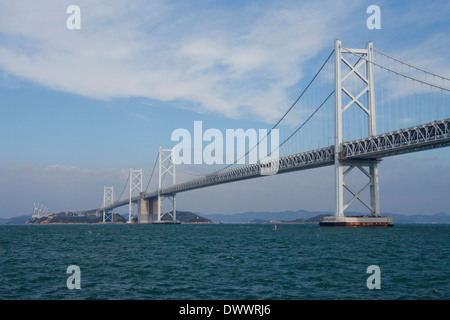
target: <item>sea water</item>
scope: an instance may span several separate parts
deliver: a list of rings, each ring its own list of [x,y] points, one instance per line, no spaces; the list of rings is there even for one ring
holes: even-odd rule
[[[245,300],[370,299],[450,299],[450,225],[396,225],[392,227],[320,227],[316,225],[277,224],[277,228],[269,224],[235,224],[123,225],[42,225],[0,226],[0,299],[76,299],[217,300],[222,299]],[[70,289],[68,283],[73,274],[67,270],[69,266],[78,266],[79,289]],[[380,288],[370,288],[368,282],[373,275],[369,266],[378,266],[377,282]]]

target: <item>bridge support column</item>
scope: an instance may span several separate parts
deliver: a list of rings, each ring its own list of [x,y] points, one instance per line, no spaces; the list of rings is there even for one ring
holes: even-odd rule
[[[151,222],[150,211],[150,203],[149,199],[144,199],[146,198],[141,197],[138,202],[138,223],[141,224],[146,224]]]
[[[335,159],[335,216],[328,219],[329,225],[347,225],[348,220],[345,216],[344,212],[356,199],[369,209],[371,218],[376,220],[362,223],[362,225],[369,225],[372,223],[385,223],[378,219],[380,217],[379,200],[378,171],[378,159],[365,159],[349,161],[344,158],[342,153],[343,133],[343,129],[345,129],[349,136],[354,136],[355,133],[348,119],[345,128],[343,125],[343,114],[351,107],[358,109],[367,116],[368,124],[368,137],[376,136],[375,95],[373,81],[373,67],[372,63],[373,55],[373,47],[371,42],[368,43],[365,49],[351,49],[343,48],[340,41],[336,39],[335,46]],[[349,185],[345,183],[344,178],[354,169],[359,169],[370,181],[360,190],[355,192]],[[360,81],[360,86],[356,88],[360,92],[351,92],[352,86],[346,87],[344,81],[353,77],[353,82]],[[362,194],[370,187],[370,204],[363,199]],[[350,63],[343,54],[359,57],[355,63]],[[349,191],[351,198],[346,204],[344,198],[344,190]],[[342,73],[341,65],[345,65],[346,74]],[[360,223],[353,218],[352,223]],[[345,100],[346,106],[342,105]],[[347,98],[343,99],[344,94]],[[361,70],[364,65],[365,69]]]
[[[379,217],[380,215],[380,207],[379,194],[378,173],[378,162],[376,161],[370,165],[369,170],[370,175],[372,183],[370,187],[372,215],[373,216]]]
[[[378,171],[378,162],[381,160],[374,159],[376,160],[358,161],[339,161],[338,167],[336,170],[336,211],[335,216],[337,221],[342,221],[344,217],[344,211],[356,200],[363,204],[370,212],[371,217],[380,217],[379,200]],[[345,177],[355,169],[359,171],[368,178],[368,182],[359,190],[354,190],[350,185],[345,182]],[[370,189],[370,203],[363,199],[363,195],[367,189]],[[345,203],[343,193],[344,193],[344,189],[348,191],[351,196],[350,200]],[[346,168],[344,172],[344,167]]]
[[[114,190],[113,186],[109,187],[104,186],[103,209],[103,223],[109,222],[113,222],[113,214],[112,210],[104,209],[109,205],[110,205],[114,203]]]
[[[110,222],[114,222],[113,216],[113,212],[109,210],[103,210],[103,223]]]
[[[161,192],[163,180],[165,175],[168,174],[172,179],[172,184],[175,184],[176,180],[175,173],[176,173],[175,168],[174,149],[162,149],[160,146],[159,155],[159,176],[158,185],[157,208],[157,216],[156,223],[162,223],[162,217],[167,214],[172,217],[172,222],[176,222],[176,194],[162,194]],[[167,210],[164,206],[168,201],[173,210]]]
[[[131,168],[130,170],[129,177],[129,210],[128,223],[132,223],[132,221],[135,217],[132,213],[132,196],[134,191],[137,190],[141,193],[143,190],[143,169],[135,170]]]
[[[156,222],[162,223],[163,222],[162,217],[167,214],[168,215],[172,218],[172,222],[176,222],[176,195],[163,196],[159,195],[158,194],[158,198],[154,200],[156,200],[156,211],[157,209]],[[168,203],[170,207],[171,205],[171,210],[167,209],[163,204],[163,200],[166,204]]]
[[[141,193],[141,197],[138,202],[138,223],[141,224],[147,224],[152,223],[157,220],[158,216],[158,199],[156,198],[144,198],[144,193]]]

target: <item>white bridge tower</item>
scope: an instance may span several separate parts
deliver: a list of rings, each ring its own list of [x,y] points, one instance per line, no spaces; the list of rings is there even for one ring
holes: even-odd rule
[[[370,41],[364,49],[349,49],[342,47],[341,41],[336,40],[335,45],[335,168],[335,217],[328,217],[324,220],[324,224],[361,225],[376,225],[386,223],[380,218],[378,172],[378,165],[379,159],[355,160],[350,161],[342,159],[343,130],[352,130],[352,122],[343,123],[344,114],[351,107],[355,107],[361,110],[368,118],[368,137],[376,136],[376,125],[375,98],[373,72],[373,45]],[[349,185],[345,183],[344,179],[353,169],[358,169],[369,181],[359,190],[354,190]],[[362,218],[345,217],[344,212],[356,199],[370,210],[370,217]],[[370,203],[364,200],[362,196],[370,188]],[[350,193],[351,197],[348,202],[344,202],[344,189]],[[354,64],[348,60],[357,60]],[[357,92],[351,92],[356,88]]]
[[[167,174],[172,181],[172,185],[176,183],[174,149],[162,149],[160,146],[159,153],[159,174],[158,185],[157,214],[157,218],[156,222],[162,222],[161,218],[167,214],[171,217],[173,222],[177,221],[176,220],[176,194],[168,195],[161,195],[161,191],[164,179]],[[163,206],[168,202],[172,210]]]
[[[138,191],[140,195],[143,190],[143,169],[132,169],[131,167],[129,175],[129,211],[128,223],[131,223],[135,215],[132,214],[132,200],[133,192]]]
[[[106,207],[114,203],[114,188],[113,186],[109,187],[104,187],[103,207],[103,223],[109,222],[113,222],[113,214],[112,209],[110,210],[105,210]]]

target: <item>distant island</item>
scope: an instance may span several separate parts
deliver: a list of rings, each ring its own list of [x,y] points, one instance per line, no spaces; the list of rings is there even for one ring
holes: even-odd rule
[[[103,219],[102,215],[97,216],[95,214],[79,215],[69,212],[62,212],[38,218],[34,218],[30,215],[21,216],[7,219],[0,219],[0,225],[11,224],[24,224],[37,225],[60,224],[98,224],[103,223]],[[178,221],[182,223],[213,223],[210,219],[205,218],[194,213],[186,211],[177,211],[176,216]],[[120,214],[114,213],[113,216],[113,223],[118,224],[122,224],[127,223],[127,219]],[[168,215],[162,217],[162,221],[171,219]],[[136,217],[132,223],[137,223],[137,219]]]

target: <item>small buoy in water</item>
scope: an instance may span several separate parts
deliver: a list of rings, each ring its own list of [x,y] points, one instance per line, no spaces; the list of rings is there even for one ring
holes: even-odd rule
[[[277,225],[275,225],[274,229],[277,230]]]

